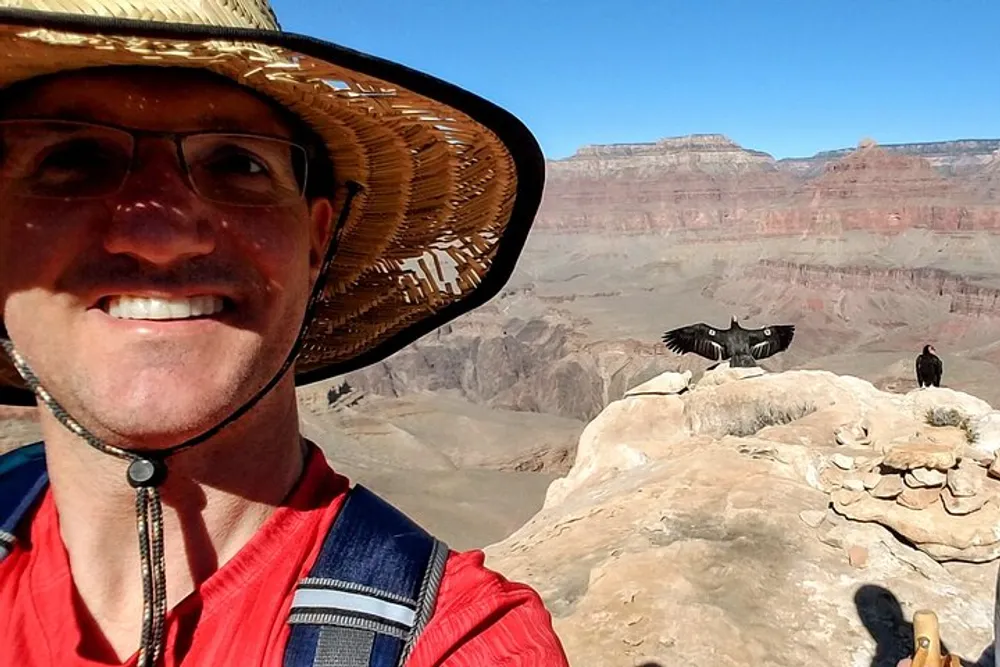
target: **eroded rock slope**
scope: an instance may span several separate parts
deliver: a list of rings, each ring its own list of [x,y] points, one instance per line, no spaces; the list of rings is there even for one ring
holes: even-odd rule
[[[939,614],[945,647],[975,664],[992,639],[994,577],[1000,548],[1000,484],[995,477],[999,413],[974,396],[947,389],[926,389],[891,395],[862,380],[823,371],[761,372],[722,368],[706,373],[693,387],[689,375],[666,374],[630,391],[626,397],[612,403],[584,429],[572,471],[550,486],[543,510],[510,538],[488,548],[488,564],[538,587],[548,604],[573,665],[796,665],[893,666],[913,649],[910,619],[917,608],[931,608]]]

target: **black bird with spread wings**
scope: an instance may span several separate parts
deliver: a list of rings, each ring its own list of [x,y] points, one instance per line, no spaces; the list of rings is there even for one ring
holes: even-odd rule
[[[764,359],[787,349],[794,335],[795,325],[773,325],[757,329],[746,329],[740,326],[734,316],[729,329],[721,330],[702,323],[682,327],[666,332],[663,336],[663,341],[669,349],[680,354],[691,352],[714,361],[729,361],[731,367],[755,367],[758,360]]]

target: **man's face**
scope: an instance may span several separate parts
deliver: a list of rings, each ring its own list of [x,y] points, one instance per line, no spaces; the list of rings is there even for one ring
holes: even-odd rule
[[[84,144],[66,147],[21,129],[7,132],[19,142],[17,147],[5,145],[0,125],[0,302],[10,337],[46,387],[67,410],[106,438],[165,446],[210,427],[250,397],[279,370],[300,328],[307,300],[329,232],[332,214],[328,200],[308,202],[300,197],[282,205],[247,207],[207,200],[192,190],[171,138],[140,136],[135,143],[135,159],[125,185],[111,195],[85,199],[25,197],[25,175],[49,187],[79,177],[77,170],[103,161],[100,151],[118,150]],[[64,119],[156,131],[181,132],[208,130],[291,138],[291,129],[269,105],[235,85],[190,72],[143,70],[133,73],[89,71],[39,82],[0,108],[0,119]],[[263,174],[243,156],[222,155],[191,152],[200,170],[241,169],[254,188]],[[283,169],[278,151],[270,155],[276,172]]]

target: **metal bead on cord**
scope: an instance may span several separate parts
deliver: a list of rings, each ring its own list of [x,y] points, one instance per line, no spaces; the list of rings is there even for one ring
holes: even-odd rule
[[[38,378],[8,337],[0,338],[0,344],[27,385],[60,423],[100,452],[128,461],[127,481],[136,491],[136,516],[142,576],[143,600],[143,617],[138,667],[155,667],[163,654],[166,613],[166,584],[162,505],[159,488],[167,476],[166,458],[205,441],[247,412],[283,378],[298,355],[306,331],[322,293],[329,267],[336,253],[353,200],[362,186],[348,181],[346,200],[337,221],[306,309],[304,320],[297,337],[281,368],[272,379],[249,400],[219,424],[197,436],[173,447],[153,452],[133,451],[109,445],[93,434],[70,415],[41,384]]]

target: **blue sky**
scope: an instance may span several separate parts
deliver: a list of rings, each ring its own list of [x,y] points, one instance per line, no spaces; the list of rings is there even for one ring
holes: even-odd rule
[[[284,29],[319,37],[403,63],[461,85],[509,109],[530,127],[549,158],[566,157],[583,144],[653,141],[660,137],[705,132],[724,133],[742,145],[783,157],[810,155],[821,150],[852,146],[867,135],[883,143],[1000,137],[1000,3],[995,0],[768,1],[764,0],[394,0],[272,0]]]

